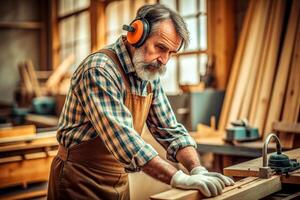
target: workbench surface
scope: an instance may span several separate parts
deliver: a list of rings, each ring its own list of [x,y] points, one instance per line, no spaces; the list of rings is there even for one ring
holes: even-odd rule
[[[245,177],[253,176],[254,177],[258,177],[259,168],[262,167],[262,158],[259,158],[252,160],[235,165],[225,168],[224,169],[224,174],[228,176]],[[299,169],[289,173],[289,176],[283,175],[281,177],[281,182],[283,183],[287,183],[300,184],[300,169]],[[300,148],[296,149],[284,152],[284,154],[288,155],[290,159],[297,159],[298,162],[300,162]]]

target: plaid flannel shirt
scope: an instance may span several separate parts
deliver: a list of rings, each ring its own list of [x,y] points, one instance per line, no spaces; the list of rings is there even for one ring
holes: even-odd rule
[[[151,145],[146,143],[137,132],[133,129],[133,122],[131,114],[124,104],[126,90],[124,82],[119,71],[113,62],[106,55],[99,53],[94,53],[89,56],[82,62],[74,73],[71,80],[71,85],[59,120],[57,138],[60,144],[68,148],[87,140],[99,136],[104,142],[109,151],[113,154],[116,159],[123,163],[127,171],[139,171],[141,167],[153,158],[159,154],[156,151]],[[153,92],[153,101],[146,122],[150,132],[156,139],[167,151],[167,159],[177,163],[176,154],[179,149],[188,146],[196,146],[195,142],[191,137],[183,126],[177,122],[174,114],[162,87],[159,79],[151,81]],[[123,41],[125,38],[121,36],[115,43],[107,47],[115,51],[125,72],[129,80],[132,93],[145,96],[147,95],[147,87],[148,81],[141,80],[136,74],[128,52]]]

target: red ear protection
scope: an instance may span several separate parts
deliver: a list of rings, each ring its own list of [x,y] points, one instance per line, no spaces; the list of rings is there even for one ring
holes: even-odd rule
[[[128,31],[127,36],[127,41],[132,45],[137,48],[143,45],[150,32],[150,26],[147,20],[143,18],[137,18],[139,19],[135,19],[130,25],[131,26],[125,25],[123,25],[123,30],[124,30]]]

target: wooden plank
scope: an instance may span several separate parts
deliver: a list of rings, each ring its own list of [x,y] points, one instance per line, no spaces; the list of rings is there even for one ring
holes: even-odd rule
[[[235,165],[225,168],[224,169],[224,174],[228,176],[245,177],[251,176],[256,177],[258,177],[259,169],[262,165],[262,158],[259,158],[252,160]],[[287,183],[300,184],[300,180],[299,171],[298,169],[297,171],[290,173],[288,177],[285,177],[285,175],[282,175],[282,180],[280,180],[284,183]],[[290,159],[296,159],[299,163],[300,161],[300,147],[299,149],[295,149],[290,151],[284,152],[285,154],[289,156]]]
[[[28,183],[44,181],[47,181],[49,177],[50,166],[52,161],[53,157],[49,157],[45,158],[28,160],[23,160],[19,162],[8,163],[2,164],[0,166],[0,188]]]
[[[300,82],[300,64],[299,66],[300,60],[300,26],[298,22],[296,39],[292,61],[291,66],[291,70],[285,101],[284,105],[282,118],[281,121],[294,123],[297,122],[299,114],[300,100],[300,92],[299,88]],[[293,134],[288,134],[282,133],[279,135],[283,146],[287,148],[291,148],[293,147],[295,135]]]
[[[277,132],[285,132],[299,134],[300,132],[300,123],[296,123],[280,122],[274,122],[272,126],[272,130],[273,130]]]
[[[29,94],[33,94],[33,88],[32,84],[30,80],[30,77],[26,68],[25,67],[24,63],[19,63],[18,67],[20,75],[25,87],[27,93]]]
[[[286,33],[282,49],[283,49],[280,56],[279,66],[278,66],[274,88],[271,99],[270,106],[265,127],[264,131],[265,135],[271,132],[272,128],[272,123],[279,120],[282,109],[284,97],[286,89],[287,82],[290,66],[295,38],[297,29],[297,25],[299,20],[300,6],[300,1],[294,0],[292,4],[291,11],[289,18],[287,29],[287,33]]]
[[[166,199],[164,200],[173,199],[179,200],[192,199],[199,199],[204,198],[201,193],[196,190],[186,190],[174,188],[170,189],[170,190],[151,196],[151,199],[159,200]],[[236,182],[234,186],[230,186],[223,189],[223,193],[226,192],[227,192],[233,189],[249,183],[258,178],[249,177],[248,178],[242,179]]]
[[[275,5],[274,1],[271,1],[270,15],[268,20],[266,32],[266,40],[263,45],[262,50],[261,60],[259,64],[259,68],[258,73],[256,76],[256,80],[250,108],[250,112],[248,117],[250,125],[254,125],[254,124],[256,117],[256,111],[259,104],[259,100],[261,87],[264,81],[264,74],[266,70],[266,69],[265,65],[268,57],[269,50],[271,43],[271,37],[273,29],[274,20],[275,12]]]
[[[259,29],[255,44],[256,44],[255,49],[254,56],[252,62],[248,62],[248,68],[250,68],[250,72],[248,75],[249,79],[245,87],[245,93],[242,100],[241,105],[237,119],[249,119],[249,113],[250,109],[256,81],[257,81],[258,73],[260,67],[260,63],[262,59],[262,54],[266,40],[267,40],[267,23],[269,19],[270,15],[270,8],[271,2],[269,1],[265,1],[264,8],[265,8],[263,13],[260,19]]]
[[[27,60],[29,61],[26,61],[25,65],[29,75],[36,97],[38,97],[42,96],[42,92],[37,78],[33,64],[31,60]]]
[[[282,31],[283,25],[284,14],[286,3],[286,1],[282,0],[272,1],[275,5],[275,12],[272,30],[272,33],[270,39],[271,40],[270,47],[268,51],[267,58],[265,65],[265,71],[262,84],[260,90],[258,102],[258,106],[256,112],[254,123],[253,125],[258,128],[261,134],[264,129],[264,125],[267,112],[269,105],[270,98],[273,85],[273,81],[276,68],[277,57],[279,52],[280,39]]]
[[[35,135],[31,135],[19,137],[16,137],[4,138],[0,140],[0,146],[6,145],[10,143],[24,142],[29,143],[43,139],[55,138],[56,136],[56,131],[51,131],[47,132],[39,133]]]
[[[226,93],[223,104],[218,127],[221,130],[225,130],[226,125],[229,112],[231,105],[233,94],[235,89],[238,76],[240,70],[240,66],[242,55],[244,54],[244,50],[246,45],[246,39],[247,39],[252,17],[255,7],[256,2],[253,0],[251,0],[249,4],[245,18],[239,40],[232,67],[228,84],[226,89]]]
[[[241,61],[240,71],[238,75],[238,79],[236,85],[235,91],[233,95],[232,102],[229,113],[227,124],[231,123],[230,122],[238,120],[238,117],[240,109],[241,108],[243,99],[247,91],[246,90],[247,85],[249,80],[249,74],[252,67],[252,62],[255,56],[257,44],[257,40],[262,29],[262,24],[263,20],[261,20],[265,12],[266,6],[267,1],[257,1],[257,6],[254,12],[253,19],[252,23],[251,23],[249,32],[249,36],[246,41],[245,51]]]
[[[26,120],[27,122],[41,125],[56,127],[58,123],[58,117],[52,116],[39,115],[33,114],[29,114],[26,116]]]
[[[150,199],[155,200],[187,200],[185,199],[192,200],[204,199],[217,200],[239,200],[241,199],[254,200],[262,198],[280,190],[281,189],[280,176],[274,176],[269,179],[262,179],[258,178],[250,177],[245,180],[238,181],[234,186],[227,187],[223,189],[223,194],[215,197],[207,198],[203,197],[197,190],[186,190],[174,189],[158,194],[151,196]]]
[[[35,125],[25,125],[21,126],[17,126],[11,127],[0,128],[0,137],[1,139],[6,138],[20,136],[34,136],[36,133],[36,129]]]
[[[75,58],[74,54],[70,54],[54,71],[47,81],[46,84],[47,89],[52,93],[54,94],[58,93],[55,91],[57,91],[58,85],[63,77],[68,71],[70,67],[71,67],[75,60]]]

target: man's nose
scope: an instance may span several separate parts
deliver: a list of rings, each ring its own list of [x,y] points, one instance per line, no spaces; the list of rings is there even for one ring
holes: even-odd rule
[[[159,58],[158,56],[158,61],[163,64],[166,65],[169,59],[169,58],[168,54],[160,54]]]

